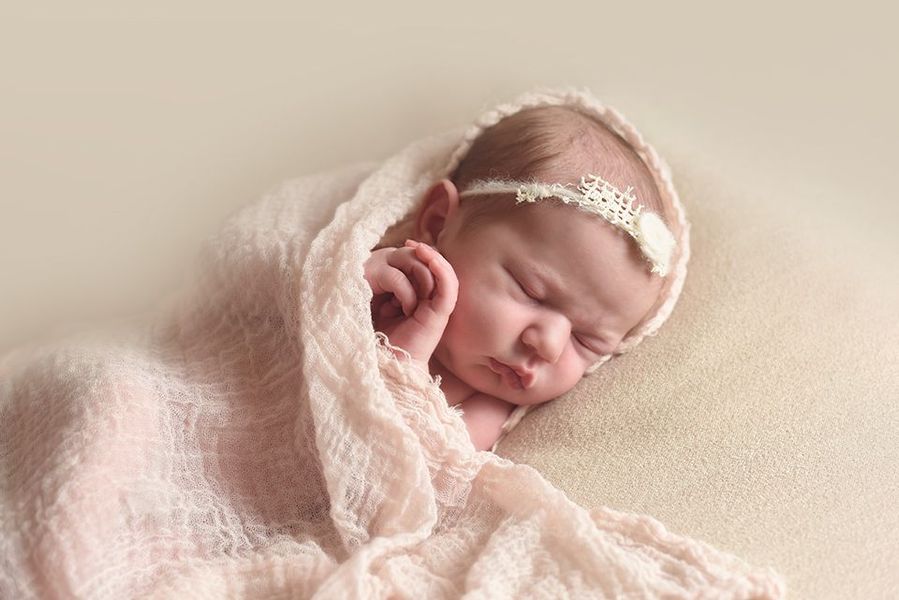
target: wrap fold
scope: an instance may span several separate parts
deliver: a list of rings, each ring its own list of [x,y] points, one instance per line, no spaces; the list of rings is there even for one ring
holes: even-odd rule
[[[0,598],[241,597],[408,598],[592,597],[779,598],[784,584],[772,570],[755,568],[700,541],[677,535],[649,516],[578,506],[534,469],[473,448],[458,410],[448,406],[435,377],[395,358],[384,336],[373,332],[363,263],[388,229],[407,217],[430,184],[450,173],[478,131],[502,112],[547,102],[600,106],[587,92],[541,90],[486,114],[474,126],[417,141],[382,163],[366,163],[288,181],[232,217],[204,249],[194,284],[166,303],[152,318],[136,320],[123,329],[12,352],[0,364]],[[665,300],[656,329],[675,302]],[[681,252],[681,275],[689,252]]]

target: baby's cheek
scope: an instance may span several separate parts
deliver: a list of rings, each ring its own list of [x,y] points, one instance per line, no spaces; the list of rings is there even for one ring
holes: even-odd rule
[[[461,294],[457,303],[457,312],[464,316],[466,325],[469,330],[476,332],[495,327],[498,318],[502,317],[502,312],[494,296],[488,293],[480,293],[474,292],[469,294]]]
[[[510,333],[511,324],[514,320],[513,315],[509,312],[508,307],[504,307],[500,304],[491,302],[487,300],[477,309],[477,318],[473,320],[477,322],[477,328],[482,331],[502,331],[506,333]]]
[[[467,351],[483,351],[485,346],[490,346],[493,335],[493,331],[489,328],[485,322],[475,318],[463,318],[458,324],[451,333],[454,342],[457,348]]]
[[[576,350],[572,349],[568,349],[563,359],[558,366],[557,380],[561,389],[560,394],[566,392],[572,388],[580,381],[584,374],[587,362],[582,357],[578,355]]]

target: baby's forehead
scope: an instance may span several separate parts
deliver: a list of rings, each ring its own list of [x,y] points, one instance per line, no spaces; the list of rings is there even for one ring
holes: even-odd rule
[[[594,213],[560,201],[553,198],[547,198],[535,203],[518,203],[511,207],[506,216],[498,223],[527,235],[532,235],[537,240],[544,242],[548,245],[557,245],[564,248],[569,246],[576,240],[597,238],[610,233],[615,235],[624,233]]]
[[[551,270],[566,278],[590,278],[589,274],[599,271],[618,272],[622,269],[644,271],[649,279],[649,270],[637,245],[628,234],[594,214],[570,205],[542,201],[536,204],[516,205],[510,209],[506,218],[495,223],[501,230],[509,231],[508,235],[497,236],[497,243],[506,245],[505,249],[512,259],[529,262],[532,271]]]

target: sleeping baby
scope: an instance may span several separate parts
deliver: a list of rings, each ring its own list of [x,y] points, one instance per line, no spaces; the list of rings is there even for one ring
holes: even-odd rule
[[[546,106],[519,111],[481,133],[450,177],[434,183],[423,196],[411,222],[412,234],[400,247],[376,247],[365,265],[365,276],[373,292],[372,311],[373,325],[410,359],[439,378],[449,405],[459,405],[473,444],[478,450],[489,450],[501,434],[503,425],[516,406],[544,403],[572,389],[591,368],[615,353],[623,339],[650,317],[660,300],[676,242],[663,218],[662,198],[646,165],[629,145],[597,119],[568,107]]]

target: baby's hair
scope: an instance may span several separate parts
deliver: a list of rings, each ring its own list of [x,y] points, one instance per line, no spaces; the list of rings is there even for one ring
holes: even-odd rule
[[[595,173],[622,190],[632,186],[638,204],[660,215],[667,225],[669,220],[651,173],[629,144],[595,118],[568,107],[558,106],[543,106],[517,112],[484,131],[474,142],[450,178],[461,192],[475,180],[496,179],[543,182],[578,185],[581,176]],[[465,228],[470,231],[485,223],[501,219],[508,214],[510,199],[502,196],[477,196],[462,201]]]

